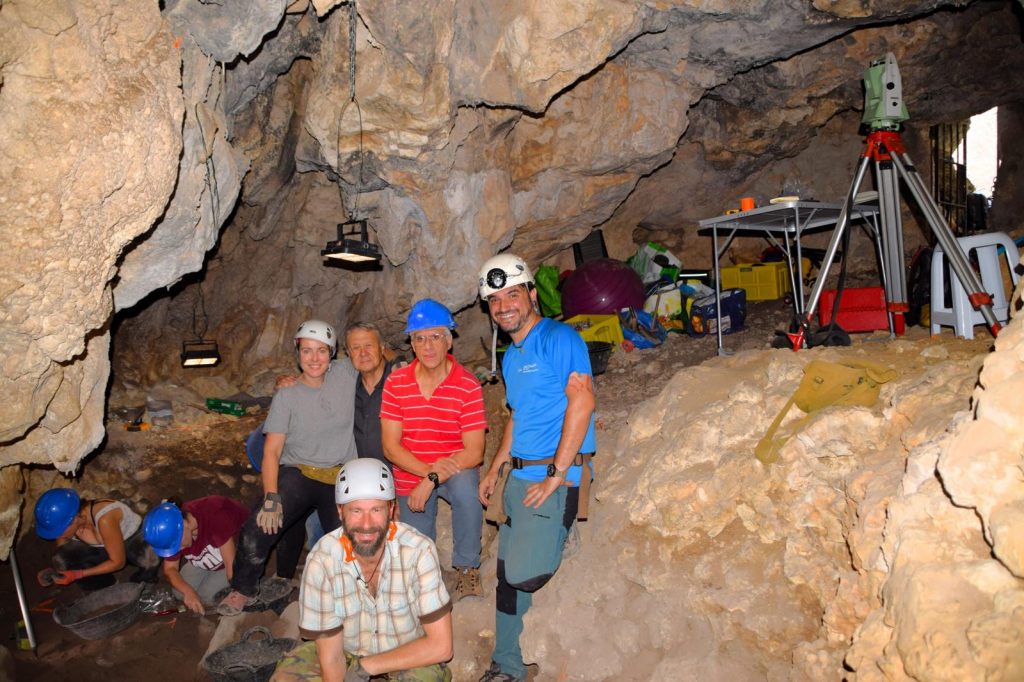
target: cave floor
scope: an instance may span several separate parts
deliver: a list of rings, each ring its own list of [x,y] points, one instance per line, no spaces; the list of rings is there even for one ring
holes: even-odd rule
[[[52,545],[37,538],[33,532],[23,532],[16,549],[38,643],[36,652],[17,650],[13,635],[20,615],[10,570],[0,570],[0,632],[9,633],[4,642],[12,650],[17,679],[74,680],[78,682],[145,679],[151,682],[210,679],[199,665],[216,630],[219,617],[214,612],[203,616],[188,613],[160,616],[143,614],[132,626],[108,639],[86,642],[51,620],[54,604],[72,602],[82,595],[76,586],[42,588],[35,582],[34,574],[48,563]],[[110,421],[106,440],[98,452],[86,460],[80,474],[85,490],[132,501],[139,510],[168,497],[187,499],[210,494],[226,494],[251,505],[259,494],[259,481],[245,458],[243,443],[246,434],[262,422],[264,411],[237,418],[210,414],[201,423],[181,424],[139,432],[126,432],[122,424]],[[614,441],[632,409],[646,398],[655,395],[683,367],[694,365],[716,356],[715,336],[695,338],[671,333],[665,344],[653,350],[613,353],[606,373],[597,378],[599,440]],[[455,609],[456,649],[453,671],[457,680],[486,668],[493,632],[493,600],[489,597],[463,600]],[[775,333],[790,320],[790,309],[781,301],[748,303],[747,328],[726,337],[726,347],[735,350],[767,349]],[[494,451],[505,418],[500,384],[484,387],[489,419],[488,456]],[[484,583],[485,595],[493,594],[493,555],[496,550],[495,528],[484,526],[484,574],[491,565],[491,574]],[[447,505],[440,505],[438,545],[443,565],[450,556]],[[908,337],[925,337],[928,331],[914,326],[907,331]],[[130,574],[131,566],[118,575],[122,582]],[[855,335],[855,344],[870,335]],[[886,334],[874,334],[870,339],[887,338]]]

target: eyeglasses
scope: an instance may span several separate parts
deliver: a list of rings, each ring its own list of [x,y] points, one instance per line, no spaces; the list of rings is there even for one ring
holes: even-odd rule
[[[429,345],[436,345],[447,339],[447,335],[445,334],[435,332],[430,334],[414,334],[411,338],[412,344],[418,346]]]

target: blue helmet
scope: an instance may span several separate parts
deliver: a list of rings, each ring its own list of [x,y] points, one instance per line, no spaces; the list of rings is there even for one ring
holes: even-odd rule
[[[265,439],[265,435],[263,431],[264,423],[263,423],[248,435],[245,443],[246,453],[250,464],[257,473],[261,473]]]
[[[74,490],[67,488],[53,488],[42,495],[38,500],[35,506],[34,513],[37,534],[44,540],[53,540],[61,536],[71,524],[80,509],[80,497]]]
[[[449,329],[455,329],[457,325],[451,313],[444,305],[433,299],[426,298],[418,301],[411,308],[404,333],[410,334],[423,329],[438,327],[445,327]]]
[[[181,549],[184,527],[184,518],[182,512],[174,503],[164,502],[148,512],[144,520],[143,529],[145,541],[151,545],[157,555],[163,558],[169,558],[178,553]]]

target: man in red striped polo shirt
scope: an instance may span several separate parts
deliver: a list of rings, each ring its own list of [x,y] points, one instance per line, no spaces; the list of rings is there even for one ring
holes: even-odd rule
[[[422,299],[412,306],[405,331],[410,337],[416,359],[408,366],[392,371],[385,381],[381,410],[382,442],[385,454],[393,464],[400,520],[412,526],[432,540],[436,539],[435,527],[438,496],[448,501],[452,509],[453,541],[452,564],[459,577],[452,591],[453,602],[465,596],[482,596],[479,574],[483,512],[477,494],[487,426],[480,382],[450,354],[455,321],[448,309],[433,299]]]

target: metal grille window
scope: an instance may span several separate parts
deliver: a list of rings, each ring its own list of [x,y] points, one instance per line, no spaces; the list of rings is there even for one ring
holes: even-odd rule
[[[966,138],[969,124],[968,120],[959,122],[938,124],[930,128],[931,154],[932,194],[943,213],[950,228],[955,235],[962,235],[966,232],[967,212],[967,149],[965,144],[961,144]]]

